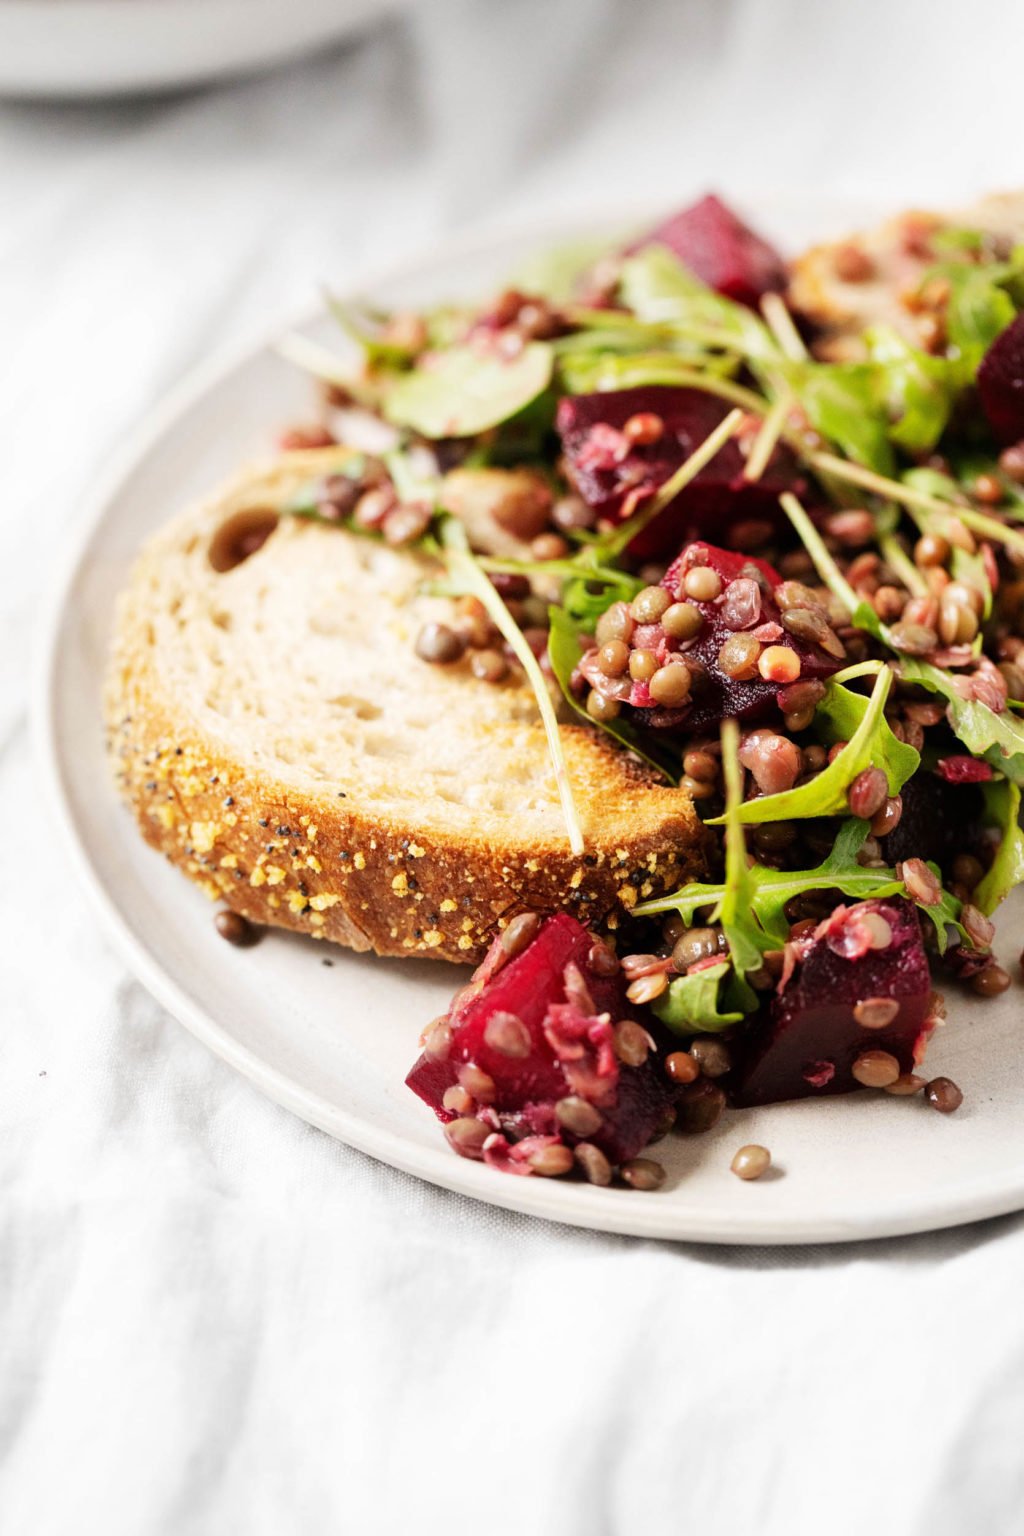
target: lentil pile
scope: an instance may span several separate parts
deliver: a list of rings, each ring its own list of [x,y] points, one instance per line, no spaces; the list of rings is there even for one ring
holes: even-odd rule
[[[415,664],[449,669],[476,684],[546,689],[569,719],[607,733],[679,786],[721,838],[721,879],[632,906],[600,936],[524,913],[507,926],[473,981],[429,1032],[409,1084],[440,1114],[454,1150],[507,1171],[656,1190],[665,1171],[642,1151],[671,1125],[686,1133],[712,1130],[726,1106],[867,1089],[953,1113],[963,1098],[955,1083],[917,1071],[947,1012],[939,983],[984,1001],[1012,984],[993,954],[993,912],[1024,873],[1019,811],[1024,761],[1024,319],[1024,231],[976,230],[915,214],[893,228],[891,253],[850,240],[832,249],[829,279],[846,292],[879,291],[878,314],[858,300],[855,321],[801,304],[778,255],[712,197],[565,280],[507,291],[483,306],[346,320],[365,352],[348,385],[331,362],[322,422],[290,433],[284,448],[338,455],[293,511],[424,552],[450,608],[412,638]],[[461,584],[443,531],[457,520],[483,584]],[[740,1180],[758,1179],[771,1165],[767,1148],[743,1146],[730,1165]],[[539,954],[559,985],[536,994]],[[370,423],[377,433],[373,452],[357,449]]]

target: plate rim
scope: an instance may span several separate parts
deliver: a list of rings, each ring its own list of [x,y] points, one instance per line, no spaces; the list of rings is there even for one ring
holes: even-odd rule
[[[730,1246],[790,1247],[877,1240],[951,1228],[1006,1215],[1024,1208],[1024,1166],[1000,1180],[980,1177],[944,1204],[941,1185],[914,1197],[900,1211],[880,1217],[860,1208],[829,1221],[752,1212],[737,1229],[734,1214],[709,1215],[703,1208],[688,1215],[684,1200],[641,1199],[634,1191],[498,1177],[486,1166],[454,1156],[441,1140],[436,1148],[411,1147],[400,1134],[361,1118],[302,1087],[243,1044],[190,996],[131,930],[114,896],[88,857],[66,787],[60,744],[58,679],[73,593],[114,497],[177,420],[234,371],[270,349],[285,332],[322,316],[323,304],[307,303],[243,340],[221,348],[189,370],[147,410],[100,468],[81,498],[59,566],[39,609],[29,690],[30,741],[46,813],[105,934],[135,977],[193,1036],[279,1106],[349,1146],[428,1183],[519,1214],[583,1229],[627,1236]],[[580,208],[534,221],[491,221],[423,249],[399,262],[358,272],[344,286],[349,295],[417,276],[425,269],[496,250],[509,241],[564,239],[607,220],[606,210]],[[665,205],[648,197],[614,221],[656,215]],[[857,198],[824,200],[855,207]],[[809,200],[812,194],[784,193]]]

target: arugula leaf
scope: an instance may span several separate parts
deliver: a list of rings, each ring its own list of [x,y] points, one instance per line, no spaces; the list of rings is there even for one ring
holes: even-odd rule
[[[582,655],[576,624],[564,608],[553,607],[549,609],[550,627],[548,651],[553,673],[561,688],[564,698],[574,712],[590,726],[600,728],[616,742],[646,762],[673,785],[678,784],[679,770],[668,755],[650,746],[641,733],[627,720],[620,718],[607,722],[595,721],[572,693],[571,676]]]
[[[1008,780],[989,783],[983,786],[986,805],[986,819],[1000,830],[1001,835],[994,861],[973,893],[972,902],[990,916],[1014,887],[1024,881],[1024,836],[1020,824],[1021,791],[1019,785]]]
[[[752,412],[763,413],[769,408],[763,397],[750,389],[735,383],[726,375],[737,370],[731,362],[701,359],[699,368],[694,358],[660,350],[627,355],[596,354],[589,352],[569,353],[558,357],[558,381],[566,393],[577,394],[654,385],[663,385],[694,388],[715,395]]]
[[[913,345],[890,326],[877,326],[864,333],[870,357],[877,367],[877,382],[895,422],[889,429],[889,438],[911,453],[926,452],[933,448],[945,429],[962,382],[948,360],[928,354]]]
[[[952,675],[926,661],[905,656],[899,663],[899,671],[902,678],[943,696],[948,702],[947,718],[956,736],[973,755],[983,758],[1016,784],[1024,784],[1024,722],[1008,710],[999,714],[977,699],[966,700],[958,692]]]
[[[609,240],[608,235],[577,240],[538,250],[520,264],[513,278],[514,286],[525,293],[541,295],[554,303],[568,302],[577,290],[582,279],[601,258],[615,252],[621,243]]]
[[[848,457],[882,474],[892,473],[895,461],[889,438],[889,424],[878,403],[875,371],[869,363],[841,363],[831,364],[786,359],[772,365],[799,401],[813,426],[821,435],[838,445]]]
[[[749,870],[753,886],[749,899],[763,949],[779,948],[788,940],[790,926],[784,910],[794,897],[820,891],[838,891],[859,901],[897,896],[912,899],[893,869],[861,867],[855,860],[869,832],[868,822],[848,817],[843,823],[829,856],[816,868],[800,871],[780,871],[756,865]],[[672,895],[642,904],[632,910],[635,916],[646,916],[665,911],[676,911],[689,926],[697,912],[722,900],[727,886],[691,885]],[[930,907],[917,903],[935,924],[940,951],[945,951],[948,925],[959,927],[960,902],[943,889],[939,903]],[[938,877],[938,867],[929,863],[928,868]]]
[[[411,428],[428,438],[469,437],[505,422],[531,404],[549,387],[553,370],[553,352],[546,342],[530,342],[515,357],[507,358],[469,346],[456,346],[436,354],[395,379],[385,395],[382,414],[395,425]]]
[[[378,333],[380,328],[376,317],[350,303],[343,302],[328,291],[325,295],[325,301],[332,317],[347,336],[356,344],[369,364],[389,368],[403,368],[410,362],[412,354],[406,349],[382,340]]]
[[[674,978],[666,990],[651,1006],[654,1013],[665,1025],[679,1033],[719,1032],[742,1020],[744,1013],[738,1009],[721,1010],[723,985],[732,969],[725,960],[718,964]]]
[[[735,351],[748,358],[775,361],[779,356],[779,349],[769,329],[751,310],[716,293],[688,270],[670,250],[658,245],[651,245],[625,260],[621,270],[619,293],[629,309],[642,321],[671,323],[683,334],[709,345]]]
[[[920,764],[918,751],[897,739],[884,719],[884,710],[893,679],[892,670],[880,663],[864,663],[842,675],[867,675],[869,669],[878,669],[870,698],[851,691],[832,677],[816,713],[826,739],[847,744],[821,773],[806,783],[787,791],[742,802],[737,813],[743,824],[747,824],[849,813],[848,791],[855,778],[865,769],[876,765],[886,773],[889,795],[895,795]],[[723,817],[708,823],[721,824]]]

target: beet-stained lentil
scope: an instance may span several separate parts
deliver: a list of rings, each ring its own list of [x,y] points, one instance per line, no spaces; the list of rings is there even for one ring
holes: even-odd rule
[[[454,1150],[462,1156],[482,1161],[484,1143],[492,1133],[490,1127],[476,1118],[464,1117],[455,1120],[444,1126],[444,1134]]]
[[[685,1051],[675,1051],[666,1056],[664,1064],[666,1073],[672,1082],[681,1085],[685,1085],[695,1082],[700,1075],[700,1067],[692,1055]]]

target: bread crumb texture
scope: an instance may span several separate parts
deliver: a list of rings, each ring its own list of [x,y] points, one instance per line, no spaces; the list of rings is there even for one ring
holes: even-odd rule
[[[638,900],[708,876],[712,844],[689,799],[583,725],[563,726],[566,755],[586,837],[583,856],[570,853],[536,704],[525,685],[482,683],[462,667],[434,667],[414,656],[407,634],[445,609],[418,589],[429,570],[418,557],[285,515],[264,545],[233,569],[218,573],[208,559],[209,544],[226,520],[249,508],[278,510],[294,500],[316,472],[332,466],[329,454],[293,454],[168,526],[144,550],[118,608],[106,699],[109,750],[118,784],[145,837],[206,892],[257,923],[277,924],[362,951],[476,962],[498,930],[521,910],[568,911],[608,929]]]

